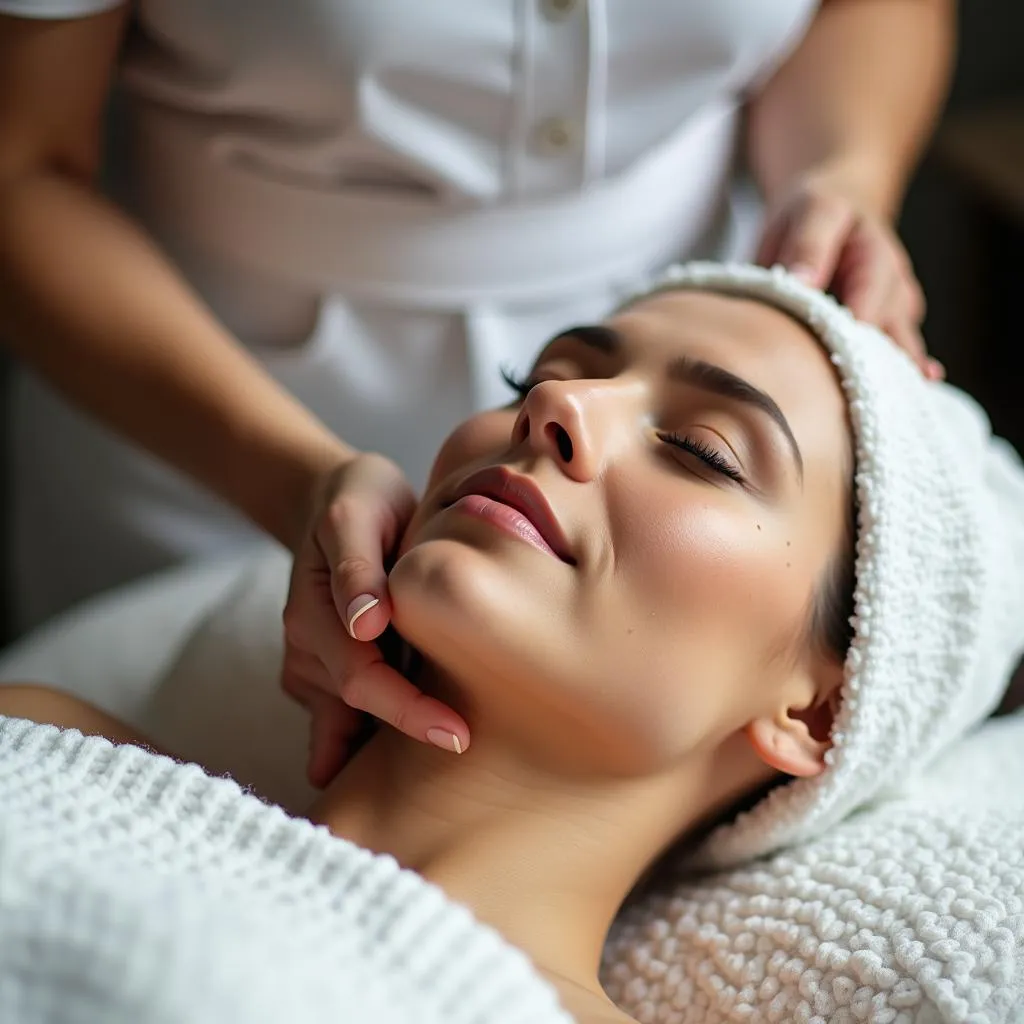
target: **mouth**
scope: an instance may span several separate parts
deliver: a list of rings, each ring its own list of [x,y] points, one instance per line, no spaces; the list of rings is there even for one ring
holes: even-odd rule
[[[576,559],[572,557],[567,539],[543,492],[529,477],[515,473],[505,467],[495,466],[476,471],[461,482],[453,499],[442,505],[484,520],[571,566],[576,566]]]

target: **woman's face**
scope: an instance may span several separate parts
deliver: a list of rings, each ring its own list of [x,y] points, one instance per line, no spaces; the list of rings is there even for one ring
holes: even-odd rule
[[[489,729],[578,771],[649,772],[667,768],[691,750],[720,742],[759,715],[770,714],[793,679],[817,654],[807,628],[816,592],[843,542],[850,467],[845,403],[827,355],[807,330],[786,315],[757,301],[679,290],[646,299],[600,326],[575,329],[554,339],[542,353],[516,402],[465,421],[443,445],[390,579],[396,627],[443,672],[457,681],[476,743]]]

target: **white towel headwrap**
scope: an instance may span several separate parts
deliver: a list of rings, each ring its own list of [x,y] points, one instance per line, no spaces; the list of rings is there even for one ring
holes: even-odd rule
[[[798,317],[829,350],[848,401],[855,447],[855,492],[858,507],[854,635],[846,662],[842,704],[833,727],[826,771],[814,778],[795,780],[777,789],[733,822],[714,830],[696,853],[696,862],[708,866],[727,867],[819,834],[894,782],[921,768],[995,708],[1024,647],[1024,489],[1018,456],[1006,443],[992,436],[987,418],[973,400],[950,386],[926,381],[908,357],[879,331],[859,321],[833,300],[778,268],[696,263],[671,268],[628,305],[658,291],[688,288],[758,299]]]

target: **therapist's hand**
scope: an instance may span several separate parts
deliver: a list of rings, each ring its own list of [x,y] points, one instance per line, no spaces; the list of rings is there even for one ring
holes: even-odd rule
[[[933,380],[945,376],[942,364],[928,356],[921,333],[926,304],[907,253],[888,220],[857,200],[853,188],[844,182],[841,172],[822,171],[806,175],[770,206],[757,259],[764,266],[781,264],[812,286],[830,291],[860,319],[878,326],[912,357],[924,374]]]
[[[284,690],[309,709],[312,717],[308,776],[312,785],[325,786],[342,767],[369,714],[416,739],[454,751],[469,747],[469,730],[463,719],[438,701],[425,695],[385,662],[376,641],[392,617],[384,562],[396,547],[415,507],[415,496],[400,469],[383,456],[368,454],[354,457],[321,480],[306,533],[296,552],[285,613],[285,654],[282,677]]]

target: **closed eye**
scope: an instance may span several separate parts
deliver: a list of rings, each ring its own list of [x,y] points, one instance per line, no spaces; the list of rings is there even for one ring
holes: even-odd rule
[[[659,431],[657,437],[663,442],[690,453],[699,459],[716,472],[739,483],[743,483],[743,477],[739,470],[722,455],[720,451],[702,439],[684,436],[674,432]]]
[[[520,377],[507,367],[501,367],[500,372],[501,376],[504,381],[517,395],[519,400],[524,399],[535,384],[536,382],[529,380],[529,378]]]
[[[711,470],[739,483],[744,483],[743,475],[720,451],[702,439],[684,436],[674,432],[659,431],[657,435],[662,442],[690,453],[707,465]],[[538,382],[518,376],[505,366],[499,369],[503,380],[516,394],[519,401],[523,400]]]

